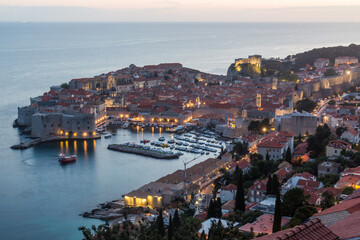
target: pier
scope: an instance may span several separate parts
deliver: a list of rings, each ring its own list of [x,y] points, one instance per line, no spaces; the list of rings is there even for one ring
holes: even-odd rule
[[[110,144],[112,145],[108,145],[108,149],[111,150],[123,152],[128,153],[132,153],[134,154],[146,156],[159,159],[175,159],[179,158],[179,155],[177,154],[166,153],[158,151],[149,150],[139,147],[133,147],[125,145],[115,144]]]
[[[9,148],[13,149],[18,150],[23,150],[34,146],[37,145],[48,142],[55,142],[67,140],[92,140],[101,138],[101,136],[97,134],[97,135],[89,137],[77,137],[57,136],[48,136],[40,138],[33,139],[26,142],[14,145]]]

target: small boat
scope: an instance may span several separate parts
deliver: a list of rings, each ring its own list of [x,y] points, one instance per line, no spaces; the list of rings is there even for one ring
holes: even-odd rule
[[[125,122],[122,126],[122,128],[126,128],[125,129],[129,127],[129,123]]]
[[[107,135],[104,135],[105,140],[106,139],[111,138],[111,135],[109,134],[105,134]]]
[[[60,154],[59,155],[59,162],[63,164],[72,162],[76,161],[77,157],[76,155],[71,155],[67,156],[62,153]]]
[[[111,134],[113,135],[114,136],[118,133],[115,132]]]
[[[145,144],[150,142],[150,140],[147,140],[143,139],[145,140],[140,140],[140,144],[141,143]]]
[[[169,142],[168,143],[170,144],[174,144],[175,142],[175,140],[171,139],[167,141]]]
[[[165,141],[165,138],[163,137],[161,137],[157,140],[161,141]]]

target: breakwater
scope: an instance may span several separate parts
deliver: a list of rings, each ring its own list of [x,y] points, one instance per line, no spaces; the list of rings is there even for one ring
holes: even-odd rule
[[[9,148],[13,149],[18,150],[23,150],[34,146],[37,145],[48,142],[54,142],[68,140],[92,140],[101,138],[101,136],[97,134],[96,136],[86,137],[76,137],[56,136],[50,136],[39,138],[33,139],[26,142],[14,145]]]
[[[175,159],[179,158],[179,154],[160,152],[161,151],[156,151],[145,149],[141,147],[134,147],[125,145],[117,144],[110,144],[109,146],[108,144],[108,149],[111,150],[140,155],[146,156],[159,159]]]

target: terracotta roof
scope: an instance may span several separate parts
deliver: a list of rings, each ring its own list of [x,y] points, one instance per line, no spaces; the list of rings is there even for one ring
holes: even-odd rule
[[[306,143],[301,143],[298,145],[297,146],[294,150],[293,154],[296,155],[304,155],[307,151],[308,145],[307,141]]]
[[[299,179],[296,186],[300,188],[303,187],[308,186],[312,188],[319,188],[319,187],[321,183],[322,182],[317,181],[307,180]]]
[[[221,208],[225,210],[230,210],[230,211],[234,210],[235,206],[235,202],[237,201],[233,200],[229,200],[231,201],[227,201],[224,205],[223,204]]]
[[[266,186],[268,179],[265,179],[261,181],[255,181],[254,186],[253,184],[250,188],[249,186],[249,189],[255,189],[259,190],[266,191]]]
[[[343,219],[329,226],[329,229],[333,231],[336,234],[343,239],[349,239],[353,238],[360,237],[360,231],[359,227],[360,217],[360,211],[358,211]]]
[[[232,191],[237,190],[237,186],[233,184],[229,184],[229,185],[222,187],[222,190],[228,191]]]
[[[333,240],[338,239],[338,236],[323,224],[321,222],[319,219],[315,219],[305,224],[297,226],[296,227],[277,232],[270,235],[264,236],[256,239],[263,240]]]
[[[273,132],[264,137],[258,145],[258,147],[277,148],[281,148],[285,146],[285,142],[286,144],[290,139],[290,138],[294,136],[292,133],[284,131],[279,131],[281,132]]]
[[[255,222],[246,224],[240,227],[239,229],[240,231],[249,232],[253,229],[253,232],[256,233],[266,233],[270,234],[272,233],[273,221],[274,216],[270,214],[264,214],[257,218],[257,219]],[[282,217],[281,224],[282,227],[290,222],[290,219],[285,217]]]
[[[351,214],[355,212],[360,211],[360,199],[358,196],[357,198],[349,199],[350,200],[345,200],[336,205],[321,212],[314,215],[315,217],[318,216],[322,216],[324,215],[342,211],[346,211],[350,213]]]
[[[331,140],[327,146],[339,149],[349,149],[351,148],[351,144],[341,140],[333,140],[332,142]]]

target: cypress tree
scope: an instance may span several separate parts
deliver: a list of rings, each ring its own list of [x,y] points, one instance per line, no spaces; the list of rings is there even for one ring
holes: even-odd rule
[[[272,178],[272,193],[270,194],[275,195],[276,195],[279,190],[280,190],[279,187],[280,189],[280,184],[278,180],[278,177],[275,173]]]
[[[270,156],[268,152],[266,154],[266,161],[269,161],[270,160]]]
[[[237,179],[239,172],[240,174],[240,169],[239,168],[237,164],[234,172],[233,175],[233,180]]]
[[[173,223],[173,228],[175,231],[179,228],[181,224],[178,212],[178,210],[176,209],[174,214]]]
[[[277,191],[275,206],[275,211],[274,215],[273,228],[272,232],[274,233],[281,230],[281,206],[280,191]]]
[[[285,156],[285,160],[290,163],[291,163],[292,156],[290,148],[287,148],[286,155]]]
[[[217,198],[216,203],[216,216],[217,218],[221,218],[222,216],[221,207],[222,203],[221,205],[221,199],[219,198]]]
[[[268,179],[268,181],[266,187],[266,195],[269,195],[273,193],[273,182],[271,174]]]
[[[215,203],[214,202],[212,198],[209,204],[207,216],[207,219],[209,219],[213,217],[215,217],[216,211],[215,207]]]
[[[242,175],[242,171],[240,171],[238,182],[236,197],[235,201],[235,210],[239,210],[243,212],[245,211],[245,204],[244,193],[243,182]]]
[[[162,208],[159,213],[159,215],[156,220],[156,225],[158,234],[163,237],[165,236],[165,229],[163,219],[162,212]]]
[[[168,235],[168,240],[171,240],[173,236],[173,226],[171,214],[169,220]]]

